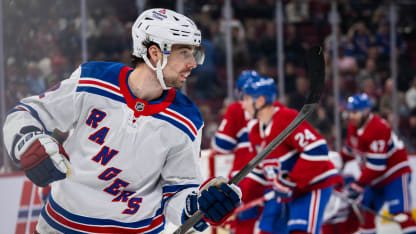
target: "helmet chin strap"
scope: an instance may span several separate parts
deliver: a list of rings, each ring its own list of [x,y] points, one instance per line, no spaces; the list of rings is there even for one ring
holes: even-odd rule
[[[171,87],[167,87],[164,81],[163,76],[162,70],[166,67],[167,63],[167,54],[163,54],[163,62],[161,65],[161,60],[158,60],[158,61],[155,68],[150,62],[145,53],[142,57],[145,62],[151,69],[155,71],[159,82],[162,88],[162,89],[166,90],[170,88]]]

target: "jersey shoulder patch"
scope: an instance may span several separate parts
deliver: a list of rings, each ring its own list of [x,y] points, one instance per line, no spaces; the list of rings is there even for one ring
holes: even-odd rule
[[[192,141],[196,138],[199,129],[201,129],[203,125],[203,121],[202,116],[198,108],[187,96],[176,90],[176,94],[174,99],[172,103],[164,110],[153,116],[166,121],[178,128],[182,131],[189,136]]]
[[[121,69],[126,66],[120,63],[106,62],[88,62],[81,65],[81,70],[80,77],[77,88],[76,92],[85,92],[92,93],[125,103],[125,101],[119,86],[119,76]]]

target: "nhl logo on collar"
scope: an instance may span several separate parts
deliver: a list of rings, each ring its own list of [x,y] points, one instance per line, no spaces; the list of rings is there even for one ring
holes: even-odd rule
[[[135,106],[135,110],[139,111],[143,111],[145,106],[145,104],[141,102],[136,102]]]

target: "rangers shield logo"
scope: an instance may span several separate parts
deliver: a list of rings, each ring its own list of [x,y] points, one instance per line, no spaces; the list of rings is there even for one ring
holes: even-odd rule
[[[144,110],[145,104],[141,102],[137,102],[135,105],[135,109],[138,111],[143,111]]]

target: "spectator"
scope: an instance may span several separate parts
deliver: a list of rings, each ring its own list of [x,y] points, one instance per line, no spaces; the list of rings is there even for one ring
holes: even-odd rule
[[[358,76],[357,74],[356,79],[360,87],[362,87],[363,83],[363,81],[367,79],[371,79],[375,81],[375,85],[380,88],[382,83],[380,75],[377,72],[376,62],[374,59],[368,58],[366,61],[365,67],[359,71]]]
[[[306,22],[309,18],[309,9],[308,2],[303,0],[290,0],[286,5],[285,7],[286,19],[289,24],[297,24]]]
[[[296,80],[296,92],[289,95],[289,100],[288,107],[291,108],[295,109],[299,111],[302,107],[306,100],[306,97],[308,93],[309,89],[309,80],[302,76],[299,76]]]
[[[389,56],[391,52],[389,51],[391,50],[390,45],[390,28],[388,22],[381,22],[378,27],[378,31],[375,36],[375,42],[381,55],[385,57]],[[396,37],[396,45],[397,51],[399,55],[404,53],[406,49],[406,45],[402,40],[399,34],[397,34]]]
[[[348,38],[351,44],[351,45],[348,51],[346,51],[346,55],[354,56],[355,57],[359,60],[361,61],[365,60],[367,56],[368,50],[373,40],[371,33],[363,22],[358,22],[350,27],[348,31]]]
[[[406,92],[406,103],[409,110],[416,110],[416,75],[415,75],[410,83],[410,87]]]
[[[38,65],[33,62],[30,62],[27,66],[27,75],[26,79],[28,83],[30,94],[35,95],[40,93],[46,90],[46,86],[44,78],[40,75],[40,71],[38,67]]]
[[[394,85],[393,80],[390,78],[385,81],[384,87],[384,91],[380,99],[379,109],[380,115],[390,121],[390,124],[393,123],[393,111],[392,95],[394,87]],[[397,92],[397,101],[398,102],[393,105],[397,105],[398,109],[401,114],[403,114],[406,110],[404,103],[405,103],[404,100],[403,93],[399,92]]]

